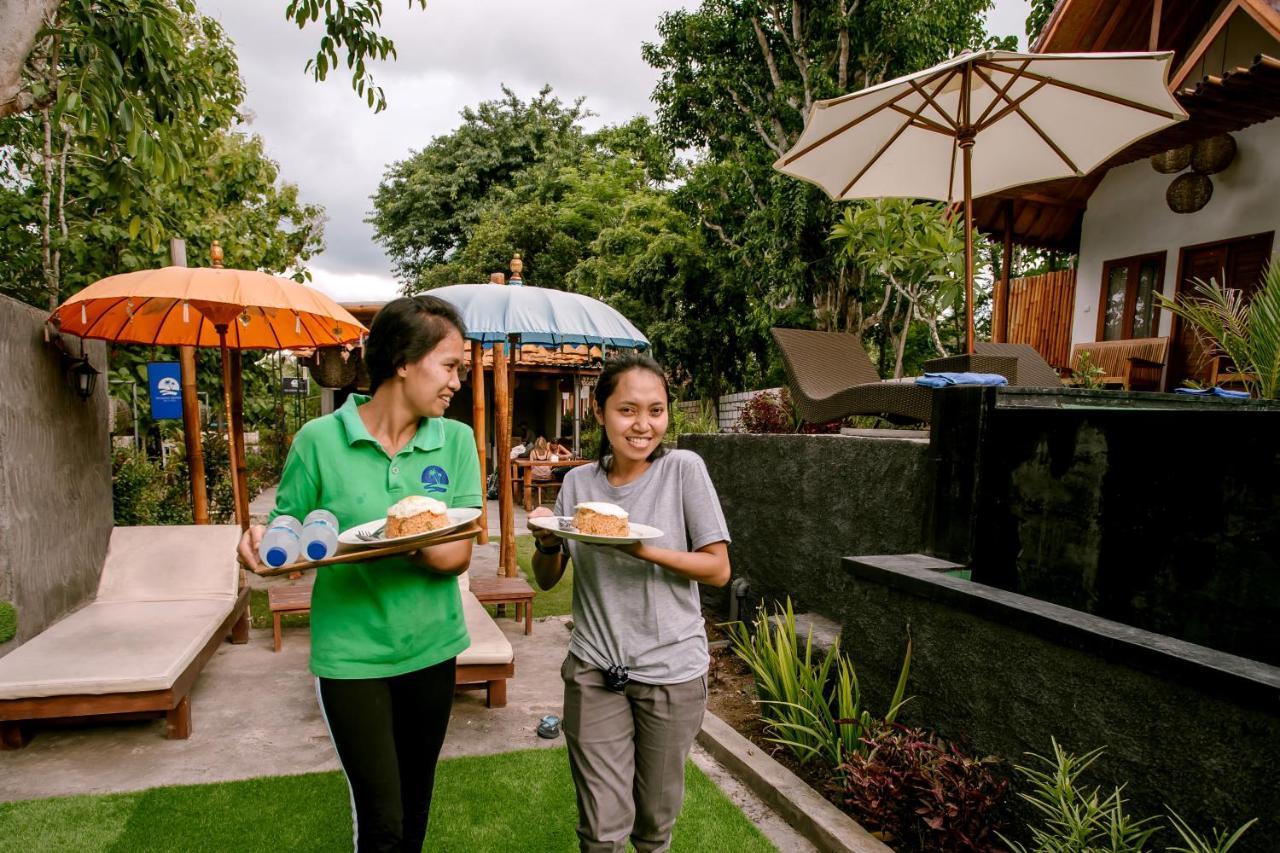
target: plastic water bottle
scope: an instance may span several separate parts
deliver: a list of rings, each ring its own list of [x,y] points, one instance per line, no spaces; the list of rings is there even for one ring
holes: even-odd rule
[[[260,542],[259,549],[259,557],[264,563],[274,569],[295,561],[300,553],[302,524],[293,516],[281,515],[274,519]]]
[[[304,520],[301,533],[302,551],[309,560],[320,560],[332,556],[336,553],[338,541],[338,523],[335,515],[328,510],[318,509],[309,513]]]

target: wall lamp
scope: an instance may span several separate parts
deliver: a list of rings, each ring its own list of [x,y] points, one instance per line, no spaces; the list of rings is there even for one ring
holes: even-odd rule
[[[84,341],[81,339],[79,356],[72,355],[59,333],[46,327],[45,334],[46,340],[58,350],[61,369],[71,387],[82,400],[90,400],[95,390],[100,371],[93,367],[88,358],[84,353]]]

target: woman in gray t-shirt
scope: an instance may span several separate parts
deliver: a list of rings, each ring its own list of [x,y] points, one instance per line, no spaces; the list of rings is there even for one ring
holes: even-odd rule
[[[592,408],[602,428],[600,464],[579,467],[567,473],[554,514],[572,515],[577,504],[593,500],[615,504],[627,511],[631,520],[663,530],[663,538],[622,546],[602,546],[564,540],[531,524],[537,545],[532,564],[538,584],[546,590],[559,581],[570,559],[575,566],[573,603],[574,631],[561,673],[565,683],[564,725],[578,802],[581,850],[625,850],[628,840],[641,852],[667,850],[683,797],[684,764],[705,712],[708,657],[697,583],[722,586],[729,581],[728,532],[713,484],[700,457],[688,451],[666,451],[661,443],[668,425],[668,391],[663,371],[650,357],[632,354],[608,362],[598,381]],[[540,507],[530,517],[552,514]]]

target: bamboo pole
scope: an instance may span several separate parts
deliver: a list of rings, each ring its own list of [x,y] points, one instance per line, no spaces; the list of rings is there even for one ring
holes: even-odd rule
[[[502,542],[506,559],[501,565],[504,574],[508,577],[515,577],[518,573],[515,546],[514,520],[515,514],[514,499],[511,495],[508,515],[502,530]],[[509,397],[505,400],[508,414],[506,420],[508,434],[510,436],[513,422],[516,388],[518,379],[515,368],[519,360],[520,346],[516,336],[509,336],[509,356],[508,375]],[[511,466],[508,461],[504,466],[509,470]]]
[[[215,328],[218,334],[222,368],[224,409],[227,432],[228,455],[233,493],[233,504],[241,529],[245,530],[248,526],[247,515],[240,517],[240,495],[241,485],[235,470],[236,444],[231,415],[233,410],[232,395],[232,382],[230,358],[226,339],[228,328],[226,324],[216,324]]]
[[[473,427],[479,461],[481,497],[480,533],[477,538],[477,543],[483,545],[488,543],[488,524],[487,505],[486,426],[485,391],[482,342],[473,340],[471,346],[472,391],[473,401]]]
[[[241,521],[242,529],[247,529],[249,521],[249,500],[247,478],[247,464],[244,441],[243,392],[243,377],[242,354],[238,348],[229,352],[231,372],[231,427],[235,437],[233,463],[233,471],[238,487],[236,495],[237,507],[237,516]]]
[[[503,343],[495,343],[492,349],[494,378],[494,397],[495,465],[499,479],[499,522],[501,531],[498,574],[505,574],[508,544],[507,532],[513,525],[512,487],[510,457],[510,410],[508,404],[507,363]],[[512,534],[510,547],[514,550],[514,534]]]
[[[179,356],[185,448],[189,473],[194,523],[207,526],[210,522],[206,478],[204,462],[197,382],[196,355],[194,346],[179,346]],[[187,267],[184,240],[176,238],[170,240],[170,256],[171,266]]]
[[[1001,273],[995,302],[997,311],[993,340],[1007,344],[1009,331],[1010,275],[1012,260],[1012,201],[1005,203],[1005,222],[1001,261]]]

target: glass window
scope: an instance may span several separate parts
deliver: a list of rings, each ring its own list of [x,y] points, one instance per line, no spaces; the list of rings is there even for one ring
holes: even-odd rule
[[[1103,280],[1105,288],[1099,308],[1097,340],[1116,340],[1157,336],[1158,314],[1155,297],[1162,287],[1164,266],[1164,253],[1106,261],[1103,266]]]

